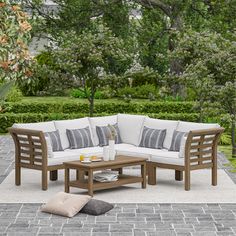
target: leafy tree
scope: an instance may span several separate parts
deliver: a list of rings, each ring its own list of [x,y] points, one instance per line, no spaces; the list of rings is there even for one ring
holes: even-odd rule
[[[0,83],[7,83],[0,86],[0,99],[2,100],[6,97],[7,93],[15,81],[23,80],[28,78],[31,74],[29,68],[31,61],[27,45],[30,38],[29,32],[31,29],[31,25],[29,24],[27,15],[22,10],[20,5],[11,2],[7,0],[4,0],[0,2],[0,60]]]
[[[193,65],[192,64],[188,66],[188,67],[181,76],[180,79],[182,82],[190,88],[192,88],[195,94],[196,102],[197,102],[194,108],[195,110],[199,112],[199,121],[202,122],[206,111],[208,107],[208,102],[212,99],[214,98],[215,92],[215,82],[212,76],[209,72],[207,68],[200,60],[197,64]]]
[[[180,79],[184,84],[193,89],[196,95],[197,105],[197,109],[200,115],[200,120],[202,120],[204,115],[204,110],[209,100],[213,99],[215,90],[215,85],[224,85],[228,81],[235,81],[236,66],[234,62],[236,57],[236,47],[234,43],[227,39],[223,38],[220,34],[204,31],[200,33],[189,29],[184,33],[178,35],[178,43],[174,51],[170,55],[180,60],[183,67],[184,72],[180,75]]]
[[[112,0],[108,1],[103,1],[102,5],[101,2],[97,6],[101,9],[103,13],[102,17],[104,22],[109,29],[114,33],[116,37],[120,37],[124,39],[126,39],[131,31],[130,26],[131,28],[131,25],[129,19],[130,8],[127,2],[128,1],[120,0]]]
[[[109,29],[100,25],[96,25],[93,30],[88,30],[79,35],[72,31],[61,35],[61,44],[55,49],[52,52],[57,65],[66,72],[67,77],[73,78],[77,84],[78,89],[82,90],[87,96],[90,106],[90,116],[93,116],[94,106],[94,97],[96,90],[106,84],[106,78],[113,76],[110,64],[110,60],[114,60],[118,62],[123,63],[128,60],[130,60],[130,57],[124,49],[124,44],[123,40],[114,36]]]
[[[178,34],[178,43],[174,51],[171,55],[171,57],[177,58],[180,60],[184,71],[191,65],[193,71],[195,64],[197,67],[199,60],[206,67],[215,80],[216,84],[223,84],[230,80],[234,80],[236,71],[235,59],[236,55],[236,46],[234,42],[230,40],[223,37],[220,34],[208,31],[197,32],[191,29],[187,29],[183,34]]]
[[[227,82],[224,87],[223,85],[220,90],[219,97],[218,95],[220,106],[221,104],[220,109],[227,113],[230,121],[231,127],[231,132],[232,152],[232,156],[236,158],[236,114],[236,80],[235,78],[234,82]]]
[[[168,41],[168,35],[165,30],[166,28],[166,22],[163,15],[159,9],[142,9],[142,19],[140,20],[140,24],[138,28],[138,32],[137,36],[139,45],[140,45],[139,50],[140,58],[143,66],[147,66],[157,71],[162,75],[168,70],[169,64],[167,55]]]

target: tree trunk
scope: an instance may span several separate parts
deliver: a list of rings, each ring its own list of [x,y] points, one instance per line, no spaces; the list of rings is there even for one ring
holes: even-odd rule
[[[90,104],[89,109],[89,113],[90,117],[93,117],[94,109],[94,100],[96,89],[95,90],[93,85],[92,83],[91,89],[91,93],[89,97],[89,102]]]
[[[235,127],[236,129],[235,125],[235,121],[232,121],[231,135],[232,145],[232,157],[235,158],[236,158],[236,148],[235,133]]]
[[[94,95],[92,98],[92,95],[89,99],[89,116],[92,117],[93,117],[94,109]]]
[[[181,74],[183,71],[182,65],[178,59],[172,59],[170,62],[170,74],[177,75],[177,76]],[[180,14],[171,17],[171,29],[177,32],[180,32],[182,28],[182,20]],[[185,95],[185,90],[183,86],[181,86],[179,82],[175,81],[174,80],[170,86],[171,86],[173,96],[175,96],[180,95],[184,97]],[[168,47],[171,52],[175,50],[175,35],[172,35],[170,34],[168,42]],[[174,15],[173,13],[172,15]]]

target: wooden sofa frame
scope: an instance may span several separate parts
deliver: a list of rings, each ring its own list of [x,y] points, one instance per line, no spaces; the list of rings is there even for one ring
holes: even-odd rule
[[[42,172],[42,190],[47,190],[48,186],[48,171],[50,171],[50,180],[53,181],[57,180],[57,170],[64,169],[64,164],[58,165],[48,166],[47,149],[47,145],[45,137],[43,132],[41,131],[17,128],[9,128],[8,130],[12,137],[14,141],[15,147],[15,184],[20,186],[21,182],[21,167],[26,168],[38,170]]]
[[[190,171],[199,169],[212,168],[212,185],[217,185],[217,145],[221,134],[225,130],[222,128],[215,129],[211,129],[194,131],[190,131],[187,138],[185,150],[185,162],[184,166],[159,163],[155,162],[147,162],[148,182],[151,186],[156,184],[156,167],[171,169],[175,169],[175,180],[183,180],[183,170],[185,173],[185,190],[190,190]],[[53,181],[57,180],[58,170],[60,169],[64,169],[64,164],[48,166],[47,149],[47,145],[43,131],[40,131],[17,128],[8,128],[9,132],[14,140],[15,146],[15,185],[21,185],[21,167],[38,170],[42,172],[42,190],[47,190],[48,186],[48,172],[50,172],[50,180]],[[194,152],[190,151],[194,150]]]
[[[190,173],[192,170],[196,170],[208,168],[211,168],[212,174],[212,185],[215,186],[217,185],[217,147],[220,137],[220,135],[224,132],[224,128],[216,128],[212,129],[209,129],[190,131],[186,141],[185,150],[184,165],[178,165],[168,164],[153,162],[148,162],[147,166],[148,178],[148,185],[156,185],[156,167],[175,170],[175,180],[179,181],[183,181],[183,173],[184,171],[185,190],[188,191],[190,190]]]

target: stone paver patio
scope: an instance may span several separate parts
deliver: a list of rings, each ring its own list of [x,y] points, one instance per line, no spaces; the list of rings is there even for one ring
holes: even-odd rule
[[[162,236],[177,235],[209,236],[214,235],[236,235],[236,204],[117,204],[114,209],[105,215],[95,217],[90,215],[80,214],[71,219],[39,212],[40,204],[0,204],[0,227],[1,235],[75,235],[80,235],[85,236],[90,235],[111,236],[115,235],[124,236],[128,235],[143,236],[151,236],[158,235]]]
[[[195,236],[206,236],[219,235],[223,236],[230,235],[236,235],[236,204],[155,204],[116,204],[114,209],[109,212],[105,215],[95,217],[83,214],[79,214],[71,219],[40,212],[40,204],[22,204],[18,203],[12,204],[3,204],[0,204],[0,235],[23,235],[44,235],[97,236],[132,236],[152,236],[156,235],[165,236],[173,235],[184,236],[190,235]],[[0,136],[0,184],[14,167],[14,149],[12,139],[8,136]],[[236,184],[236,174],[231,172],[229,166],[225,166],[228,162],[221,153],[219,156],[219,168],[223,168]]]

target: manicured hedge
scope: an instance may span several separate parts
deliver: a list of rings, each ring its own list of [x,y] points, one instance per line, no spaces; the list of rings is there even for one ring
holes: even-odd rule
[[[64,113],[19,113],[15,114],[11,113],[6,113],[4,114],[0,114],[0,133],[5,133],[7,132],[7,128],[12,126],[15,123],[21,123],[40,122],[45,121],[56,120],[71,119],[85,117],[89,115],[86,113],[72,113],[68,114]],[[153,113],[146,113],[142,115],[148,115],[153,118],[167,119],[174,120],[195,121],[199,120],[198,119],[198,114],[196,113],[157,113],[159,114]],[[93,116],[103,116],[107,115],[116,114],[117,113],[107,113],[103,112],[105,113],[97,113]],[[143,113],[138,113],[141,114]]]
[[[101,112],[110,113],[125,113],[123,112],[130,113],[193,113],[194,111],[193,109],[194,103],[190,102],[145,102],[140,103],[136,102],[129,103],[121,102],[111,102],[107,101],[109,102],[99,103],[95,104],[95,113],[103,113]],[[12,113],[89,113],[89,105],[85,103],[73,102],[58,103],[46,102],[48,103],[40,102],[23,102],[19,103],[6,103],[5,108],[6,111]]]

